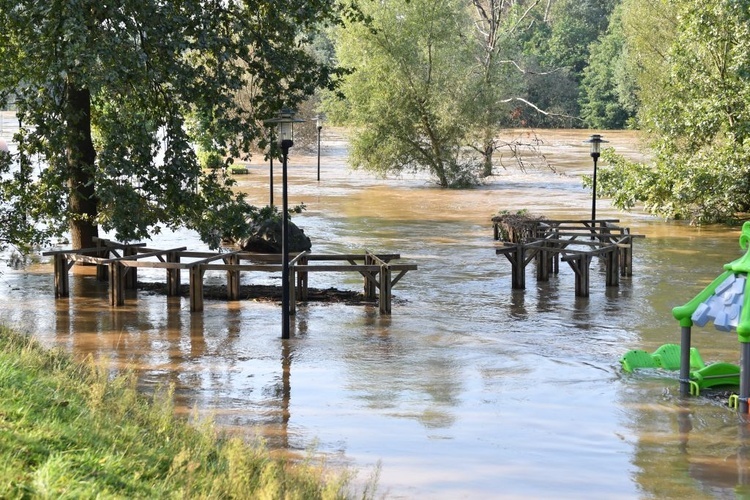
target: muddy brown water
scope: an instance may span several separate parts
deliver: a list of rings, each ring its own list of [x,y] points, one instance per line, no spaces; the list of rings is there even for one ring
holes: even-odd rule
[[[378,498],[733,498],[750,490],[747,428],[720,398],[679,399],[676,373],[622,373],[617,359],[630,348],[653,350],[667,342],[679,343],[679,328],[670,309],[687,301],[722,271],[722,266],[741,255],[738,230],[716,227],[696,228],[612,209],[605,199],[598,202],[598,217],[614,218],[646,238],[636,243],[633,278],[624,278],[618,288],[605,288],[602,264],[593,261],[590,298],[575,298],[572,272],[563,264],[559,276],[539,285],[530,266],[526,291],[511,291],[509,262],[495,253],[490,218],[500,210],[522,210],[557,218],[588,218],[592,195],[581,187],[580,174],[592,172],[583,131],[540,132],[540,149],[557,172],[531,160],[524,173],[510,166],[480,189],[441,191],[420,175],[386,180],[346,168],[346,140],[340,132],[324,128],[320,183],[316,181],[316,155],[292,149],[289,166],[289,203],[305,203],[308,209],[294,219],[312,239],[316,252],[380,251],[401,253],[403,260],[420,266],[395,285],[393,315],[383,318],[374,306],[316,303],[301,306],[292,324],[293,339],[280,341],[280,308],[275,302],[207,300],[204,313],[190,313],[188,300],[144,292],[131,293],[122,309],[108,307],[105,284],[97,283],[89,270],[75,268],[69,299],[55,300],[51,266],[46,262],[21,271],[5,268],[0,277],[1,319],[81,358],[90,355],[116,370],[136,370],[146,392],[161,384],[175,383],[179,413],[212,416],[221,426],[263,438],[275,449],[302,456],[312,449],[332,466],[346,466],[361,472],[355,484],[361,486],[380,462]],[[706,328],[694,330],[694,343],[707,361],[739,362],[738,337]],[[268,203],[268,166],[251,163],[249,175],[238,177],[239,187],[257,204]],[[312,275],[310,286],[359,290],[361,279],[341,274]],[[156,236],[149,246],[204,248],[193,233],[177,232]],[[603,132],[617,150],[637,157],[637,136],[627,132]],[[276,276],[248,275],[242,283],[279,284]],[[141,272],[141,280],[163,281],[162,273]],[[206,284],[225,282],[219,273],[206,276]],[[277,175],[275,201],[280,203],[280,179]]]

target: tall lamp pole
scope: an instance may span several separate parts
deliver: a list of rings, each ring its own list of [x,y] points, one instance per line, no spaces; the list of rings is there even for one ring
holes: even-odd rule
[[[609,142],[603,140],[601,135],[597,134],[592,134],[590,139],[584,142],[590,144],[590,155],[593,159],[594,168],[593,172],[592,193],[592,209],[591,213],[592,225],[596,219],[596,204],[597,182],[597,162],[601,152],[601,144]]]
[[[273,189],[274,191],[273,182],[273,149],[272,147],[270,158],[269,184],[269,206],[273,207]]]
[[[317,181],[320,181],[320,164],[321,142],[321,137],[322,123],[323,119],[321,114],[316,115],[317,139]]]
[[[284,108],[279,113],[276,118],[264,121],[268,124],[277,124],[279,128],[277,139],[277,143],[282,153],[282,334],[281,339],[290,339],[290,318],[289,243],[288,207],[287,184],[287,162],[289,149],[293,146],[293,123],[303,121],[294,118],[294,111]]]

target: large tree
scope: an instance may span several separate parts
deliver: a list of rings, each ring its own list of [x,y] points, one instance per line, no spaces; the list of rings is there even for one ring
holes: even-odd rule
[[[474,15],[474,37],[476,45],[473,50],[475,67],[472,94],[467,102],[469,111],[473,117],[472,122],[475,133],[475,139],[471,141],[473,147],[482,157],[482,176],[487,177],[493,174],[493,155],[501,144],[497,137],[499,128],[509,124],[514,107],[522,106],[536,108],[527,98],[525,77],[539,72],[529,68],[521,54],[519,41],[534,18],[533,14],[540,4],[540,0],[472,0]]]
[[[3,175],[0,184],[0,237],[5,243],[26,246],[69,231],[75,248],[88,247],[101,228],[124,240],[145,239],[160,228],[184,226],[197,230],[205,241],[215,247],[221,235],[242,232],[245,216],[253,210],[241,196],[233,193],[229,182],[215,169],[201,169],[194,151],[197,145],[224,159],[248,155],[252,145],[264,141],[262,119],[272,116],[284,105],[293,107],[317,87],[331,84],[331,70],[318,64],[304,47],[304,35],[340,13],[336,0],[289,0],[282,4],[268,0],[223,1],[93,0],[0,0],[0,107],[14,94],[22,127],[17,136],[18,154],[0,158]],[[250,105],[238,106],[234,95],[252,85]]]
[[[371,24],[349,23],[335,35],[339,63],[353,70],[340,87],[347,100],[328,103],[329,116],[355,127],[350,159],[353,165],[365,167],[383,174],[411,169],[429,171],[441,186],[463,185],[472,182],[472,168],[462,156],[468,128],[464,104],[472,71],[471,54],[466,38],[471,29],[466,2],[462,0],[386,0],[363,4],[363,10],[371,19]]]
[[[637,33],[658,35],[632,41],[650,47],[653,58],[662,63],[657,72],[654,63],[644,64],[637,81],[650,83],[649,88],[641,83],[641,124],[651,141],[654,157],[653,166],[635,166],[615,157],[612,169],[602,169],[602,193],[613,196],[616,205],[627,208],[640,201],[651,212],[668,217],[704,222],[725,221],[750,210],[750,61],[750,3],[745,1],[723,0],[707,3],[684,0],[664,0],[657,5],[669,7],[670,16],[653,20],[653,26],[667,25],[671,37],[663,38],[664,31],[649,28],[648,24]],[[648,11],[653,2],[629,0],[627,5],[635,13]],[[646,15],[632,16],[628,19],[639,17],[641,25],[649,19]]]

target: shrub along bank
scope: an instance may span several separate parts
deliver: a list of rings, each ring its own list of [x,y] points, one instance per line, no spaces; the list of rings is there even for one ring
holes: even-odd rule
[[[29,337],[0,326],[0,498],[38,497],[71,498],[290,498],[333,499],[350,497],[347,474],[334,474],[310,463],[297,463],[271,458],[266,448],[217,432],[209,422],[196,426],[174,416],[171,391],[163,391],[150,398],[137,393],[135,376],[111,377],[107,370],[90,363],[79,363],[62,351],[46,349]]]

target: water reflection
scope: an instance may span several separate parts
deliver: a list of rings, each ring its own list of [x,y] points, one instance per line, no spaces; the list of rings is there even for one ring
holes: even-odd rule
[[[526,291],[510,289],[510,265],[495,253],[490,219],[499,209],[521,209],[558,218],[579,217],[590,209],[590,193],[581,188],[576,172],[590,169],[588,151],[575,133],[550,139],[546,155],[557,164],[558,175],[543,169],[502,173],[481,189],[443,192],[418,176],[394,180],[375,179],[344,167],[345,140],[325,136],[321,183],[315,182],[315,161],[290,157],[290,204],[305,202],[309,209],[297,217],[318,252],[393,251],[420,266],[395,286],[393,316],[380,316],[375,307],[316,303],[300,307],[292,323],[292,338],[281,342],[278,303],[207,301],[203,313],[190,313],[187,300],[139,291],[130,293],[123,308],[109,308],[106,284],[96,282],[90,270],[74,268],[69,299],[54,300],[51,266],[44,264],[23,273],[7,270],[0,279],[2,319],[33,333],[46,344],[60,346],[81,357],[90,355],[117,370],[136,370],[143,390],[174,383],[179,413],[212,416],[221,426],[265,438],[272,447],[301,455],[313,445],[333,463],[367,468],[382,459],[381,492],[397,497],[444,498],[601,498],[729,496],[744,480],[748,442],[745,429],[722,403],[701,397],[679,402],[676,378],[668,374],[621,374],[617,360],[628,349],[654,350],[665,342],[679,342],[679,328],[671,317],[671,308],[692,297],[740,254],[736,232],[720,228],[692,228],[612,211],[602,200],[597,211],[646,236],[636,244],[633,278],[622,278],[619,287],[605,287],[603,266],[592,261],[590,298],[574,297],[574,274],[565,264],[549,282],[537,283],[530,265]],[[694,343],[707,361],[734,361],[739,353],[736,336],[695,329]],[[257,165],[238,185],[255,203],[267,202],[267,166]],[[310,287],[361,289],[361,277],[319,274],[310,277]],[[202,249],[194,234],[165,232],[151,247]],[[606,134],[615,147],[624,147],[632,134]],[[138,271],[140,280],[164,280],[164,275]],[[278,277],[262,276],[263,283],[278,284]]]

